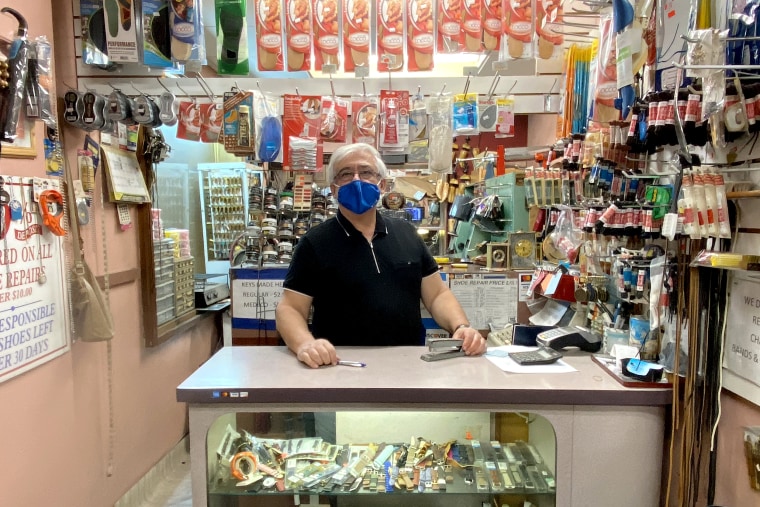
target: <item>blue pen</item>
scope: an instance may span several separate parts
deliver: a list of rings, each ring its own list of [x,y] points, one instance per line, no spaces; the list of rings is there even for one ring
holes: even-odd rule
[[[366,367],[366,363],[354,361],[340,360],[337,363],[337,365],[356,367]]]

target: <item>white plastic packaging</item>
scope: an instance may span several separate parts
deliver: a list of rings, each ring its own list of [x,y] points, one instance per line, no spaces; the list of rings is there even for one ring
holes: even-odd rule
[[[692,193],[693,203],[698,212],[697,214],[700,234],[703,239],[709,237],[707,207],[705,195],[703,179],[696,171],[692,171]]]
[[[707,218],[707,226],[709,235],[713,237],[718,237],[719,233],[718,226],[718,207],[715,187],[713,178],[713,174],[709,172],[705,172],[704,174],[700,174],[702,180],[704,184],[704,188]]]
[[[722,174],[714,173],[713,178],[716,193],[717,209],[717,216],[720,238],[731,238],[731,229],[728,214],[728,207],[726,193],[725,182]]]

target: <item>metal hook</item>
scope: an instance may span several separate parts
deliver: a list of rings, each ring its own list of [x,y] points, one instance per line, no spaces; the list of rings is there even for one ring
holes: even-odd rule
[[[507,92],[506,95],[510,95],[512,91],[515,87],[517,83],[517,80],[515,80],[510,88]]]
[[[332,94],[332,98],[336,98],[336,94],[334,86],[334,82],[332,76],[332,72],[330,72],[329,75],[329,81]]]
[[[362,96],[365,97],[367,96],[366,89],[366,85],[364,76],[362,76],[362,89],[363,91]]]
[[[130,79],[130,86],[141,95],[147,97],[147,94],[136,88],[136,87],[132,81]]]
[[[156,77],[158,78],[156,78],[159,85],[163,88],[169,93],[172,94],[172,92],[162,83],[160,78]]]
[[[468,72],[466,81],[463,93],[465,96],[466,97],[470,85],[471,77],[471,72]]]
[[[558,78],[555,78],[554,82],[552,86],[549,91],[549,95],[550,94],[553,92],[554,88],[558,83]]]
[[[438,95],[441,96],[442,96],[446,88],[447,85],[448,84],[444,83],[441,89],[441,90]]]
[[[299,97],[300,99],[301,95],[300,97],[300,93],[297,86],[296,88],[295,86],[295,90],[297,97]]]
[[[196,73],[196,79],[205,93],[212,102],[215,102],[216,99],[211,88],[200,73]]]
[[[500,80],[500,76],[498,72],[497,72],[494,77],[488,90],[487,95],[487,100],[490,100],[495,92],[497,86]]]
[[[180,85],[178,81],[177,81],[176,85],[183,95],[184,96],[191,99],[193,103],[194,104],[198,103],[197,102],[195,97],[187,93]]]

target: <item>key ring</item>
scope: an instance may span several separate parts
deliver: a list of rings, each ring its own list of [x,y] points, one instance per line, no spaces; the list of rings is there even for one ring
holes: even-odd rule
[[[54,234],[58,236],[65,236],[66,231],[61,222],[63,215],[63,196],[59,191],[50,189],[40,193],[39,198],[39,205],[43,218],[43,224]],[[51,212],[51,208],[49,204],[55,203],[55,213]]]

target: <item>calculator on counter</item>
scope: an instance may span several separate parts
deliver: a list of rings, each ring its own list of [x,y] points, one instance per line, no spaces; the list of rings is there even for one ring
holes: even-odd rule
[[[563,354],[553,349],[544,347],[541,347],[536,350],[513,352],[509,352],[509,357],[519,364],[522,365],[542,365],[554,363],[563,356]]]

